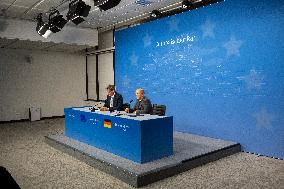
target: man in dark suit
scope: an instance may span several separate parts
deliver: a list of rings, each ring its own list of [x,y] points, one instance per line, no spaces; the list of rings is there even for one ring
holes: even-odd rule
[[[136,102],[134,106],[133,110],[131,110],[128,108],[127,108],[124,110],[128,113],[133,111],[134,113],[141,114],[152,114],[152,106],[151,102],[144,94],[144,89],[140,88],[136,90]]]
[[[107,90],[107,98],[104,105],[100,110],[103,111],[115,111],[113,110],[122,111],[123,109],[123,99],[122,95],[121,95],[115,91],[115,86],[113,85],[108,85]]]

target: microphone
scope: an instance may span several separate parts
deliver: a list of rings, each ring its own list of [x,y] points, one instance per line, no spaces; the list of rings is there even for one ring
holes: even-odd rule
[[[131,103],[133,102],[132,98],[129,103],[129,108],[131,108]]]
[[[129,112],[128,113],[132,112],[131,111],[131,103],[133,102],[132,98],[129,102]]]

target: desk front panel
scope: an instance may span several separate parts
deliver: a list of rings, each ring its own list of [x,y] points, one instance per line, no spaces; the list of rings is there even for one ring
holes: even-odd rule
[[[90,145],[104,150],[139,163],[144,163],[165,157],[173,154],[173,117],[165,117],[146,120],[144,119],[148,117],[143,117],[143,121],[139,120],[136,118],[128,118],[93,112],[88,112],[76,110],[69,108],[65,108],[65,134],[66,136]]]
[[[132,120],[126,119],[122,119],[118,117],[106,115],[99,114],[91,112],[85,112],[73,110],[70,108],[65,108],[65,134],[66,136],[88,144],[95,147],[102,149],[134,161],[140,161],[141,157],[141,129],[139,121]]]

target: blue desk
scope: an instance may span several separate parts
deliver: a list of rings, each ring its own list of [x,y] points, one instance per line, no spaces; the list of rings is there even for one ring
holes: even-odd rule
[[[116,116],[117,112],[112,113],[108,112],[91,112],[88,107],[76,107],[72,108],[64,108],[65,116],[65,136],[69,137],[104,150],[139,163],[143,163],[169,156],[173,154],[173,117],[150,115],[147,114],[143,116],[131,117],[127,114]]]

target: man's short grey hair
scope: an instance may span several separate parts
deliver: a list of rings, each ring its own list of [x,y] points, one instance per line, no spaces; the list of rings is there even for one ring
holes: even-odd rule
[[[143,88],[139,88],[135,90],[137,91],[141,91],[142,94],[144,94],[144,89]]]

